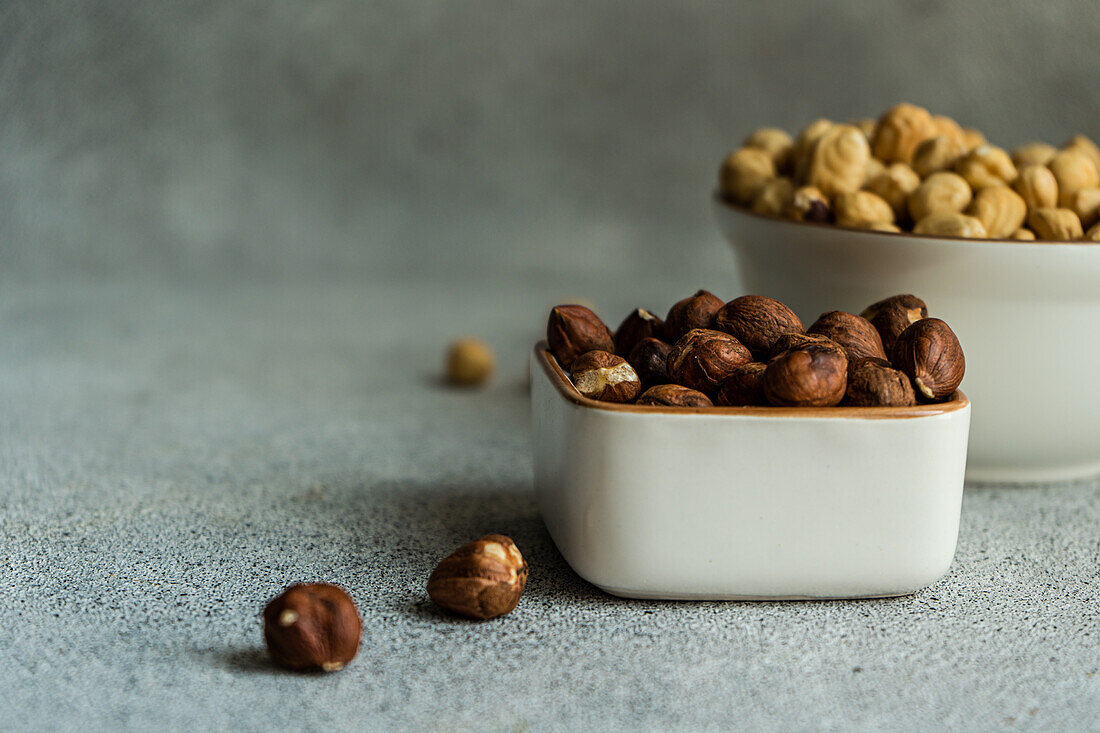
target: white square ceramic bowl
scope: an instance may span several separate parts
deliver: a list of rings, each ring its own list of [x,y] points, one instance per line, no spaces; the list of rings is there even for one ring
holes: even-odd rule
[[[788,221],[759,216],[716,199],[714,206],[719,227],[734,249],[742,291],[780,298],[809,323],[828,308],[857,312],[871,303],[897,293],[916,293],[928,303],[931,313],[949,323],[964,347],[967,370],[963,386],[976,403],[967,475],[972,480],[1024,482],[1067,479],[1100,473],[1100,395],[1098,329],[1100,322],[1100,243],[962,239],[886,233]]]
[[[949,403],[905,408],[659,408],[596,402],[580,395],[542,343],[537,346],[531,363],[536,495],[542,516],[563,557],[581,577],[611,593],[627,597],[673,599],[778,599],[879,597],[911,593],[944,576],[956,550],[970,414],[969,400],[960,393]]]

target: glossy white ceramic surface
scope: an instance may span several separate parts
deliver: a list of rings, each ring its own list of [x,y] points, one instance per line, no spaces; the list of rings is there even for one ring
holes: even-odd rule
[[[776,297],[790,305],[808,324],[825,310],[841,309],[857,313],[872,302],[896,293],[914,293],[926,300],[932,314],[948,322],[960,338],[966,357],[966,374],[962,387],[973,401],[973,428],[967,476],[971,480],[1016,482],[1067,479],[1100,473],[1100,306],[1100,244],[1047,243],[970,240],[872,232],[797,223],[758,216],[715,201],[716,221],[734,249],[743,291]]]
[[[544,351],[537,348],[532,363],[532,405],[535,449],[535,483],[539,509],[560,552],[581,577],[611,593],[629,597],[675,599],[855,598],[908,594],[935,581],[947,571],[955,551],[962,496],[970,408],[965,396],[943,406],[908,408],[714,408],[698,410],[614,406],[583,399]]]

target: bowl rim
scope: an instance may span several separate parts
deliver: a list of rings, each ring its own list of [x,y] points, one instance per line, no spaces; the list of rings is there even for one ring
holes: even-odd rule
[[[724,208],[741,214],[771,222],[779,222],[795,226],[834,230],[872,236],[895,237],[917,240],[930,240],[947,243],[965,242],[969,246],[989,246],[1010,245],[1014,248],[1031,248],[1036,250],[1053,248],[1096,249],[1100,252],[1100,241],[1086,240],[1020,240],[1004,238],[972,238],[944,235],[917,234],[905,231],[894,232],[847,226],[830,223],[802,221],[759,213],[739,204],[730,201],[721,195],[720,191],[714,190],[713,201]]]
[[[586,397],[577,391],[572,382],[549,349],[548,342],[544,339],[535,344],[534,356],[549,380],[563,398],[580,407],[611,412],[640,415],[687,415],[700,414],[736,418],[745,417],[789,419],[794,418],[838,419],[909,419],[954,413],[964,409],[970,405],[970,401],[963,392],[957,389],[951,400],[942,403],[922,404],[906,407],[862,407],[844,406],[822,407],[786,407],[764,406],[740,407],[717,406],[709,407],[676,407],[615,403],[596,400]]]

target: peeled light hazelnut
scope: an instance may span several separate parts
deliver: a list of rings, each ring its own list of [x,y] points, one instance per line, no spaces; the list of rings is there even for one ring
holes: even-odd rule
[[[912,219],[916,222],[931,214],[948,212],[955,213],[963,211],[969,204],[972,198],[972,192],[968,183],[959,175],[949,172],[939,172],[933,174],[923,181],[908,197],[908,208]]]
[[[895,367],[909,376],[919,396],[927,400],[942,400],[951,396],[961,383],[965,370],[965,358],[957,337],[944,321],[934,318],[926,318],[916,322],[898,336],[891,353],[891,361]]]
[[[732,335],[755,355],[762,358],[769,353],[775,340],[781,335],[789,333],[803,333],[804,327],[797,315],[783,303],[775,299],[756,295],[745,295],[737,298],[724,305],[717,313],[714,320],[714,328]]]
[[[730,154],[723,163],[719,175],[719,188],[723,196],[736,203],[744,205],[750,204],[755,196],[766,184],[778,175],[772,159],[768,153],[758,148],[742,148]]]
[[[1074,192],[1069,198],[1068,207],[1077,214],[1084,228],[1092,226],[1100,217],[1100,188],[1085,188]]]
[[[712,401],[704,394],[696,390],[674,384],[663,384],[654,386],[646,390],[638,399],[636,404],[641,405],[679,407],[713,407]]]
[[[982,224],[988,236],[992,238],[1008,238],[1024,224],[1027,216],[1027,205],[1020,195],[1006,186],[995,186],[979,190],[967,210],[968,214],[978,219]]]
[[[770,181],[760,190],[752,201],[751,210],[756,213],[767,216],[780,216],[786,211],[793,197],[794,185],[790,178],[780,177]]]
[[[885,360],[873,359],[861,359],[850,363],[848,371],[847,391],[841,404],[848,406],[911,406],[916,404],[915,393],[909,377],[901,371],[893,368]]]
[[[1067,141],[1063,147],[1064,150],[1074,150],[1085,154],[1091,159],[1099,171],[1100,169],[1100,148],[1091,139],[1084,135],[1078,134]]]
[[[867,182],[884,172],[887,167],[883,162],[872,156],[867,158],[867,163],[864,170],[863,185],[866,186]]]
[[[292,584],[282,594],[270,601],[263,612],[265,641],[270,655],[278,665],[295,670],[320,669],[327,672],[340,670],[356,656],[361,634],[361,622],[355,603],[343,589],[328,583]]]
[[[937,172],[950,170],[965,153],[961,139],[954,139],[942,135],[926,139],[915,150],[912,163],[913,170],[923,178]]]
[[[752,362],[736,368],[722,385],[716,396],[715,403],[720,406],[765,406],[769,404],[764,392],[763,381],[766,364],[759,362]]]
[[[656,338],[645,338],[638,342],[627,357],[628,361],[638,374],[644,387],[668,383],[670,379],[667,371],[668,356],[673,346]]]
[[[957,142],[960,147],[965,147],[967,138],[965,132],[955,120],[945,115],[933,115],[931,119],[933,131],[933,136],[944,137],[954,142]]]
[[[445,367],[445,375],[448,383],[458,386],[476,386],[484,383],[491,377],[494,367],[493,351],[481,340],[470,338],[463,338],[453,342],[447,351]]]
[[[491,534],[464,545],[440,562],[430,575],[427,586],[428,593],[433,602],[447,611],[473,619],[484,620],[507,614],[515,608],[523,591],[528,574],[528,566],[514,542],[506,536]]]
[[[861,190],[851,193],[843,193],[838,195],[835,200],[836,223],[841,226],[868,228],[878,224],[893,224],[895,215],[889,203],[877,195],[865,190]]]
[[[614,351],[614,341],[612,333],[593,311],[581,305],[561,305],[551,309],[547,329],[547,340],[551,351],[563,368],[568,369],[576,358],[583,353],[594,350]]]
[[[900,294],[879,301],[867,307],[860,315],[873,325],[881,337],[885,353],[889,354],[898,335],[914,323],[928,316],[928,310],[924,301],[912,294]]]
[[[1037,239],[1035,233],[1025,227],[1022,227],[1011,235],[1012,239],[1024,241],[1034,241]]]
[[[922,234],[934,236],[944,236],[968,238],[987,238],[988,235],[980,220],[974,217],[954,212],[939,212],[929,214],[917,221],[912,230],[914,234]]]
[[[974,191],[991,186],[1007,185],[1017,177],[1017,171],[1008,153],[999,147],[988,145],[982,145],[970,151],[958,161],[955,167],[956,172],[964,178]]]
[[[928,111],[918,106],[906,103],[900,103],[886,111],[878,120],[871,142],[874,156],[887,163],[898,162],[910,163],[916,148],[923,140],[936,134],[935,127]]]
[[[866,136],[857,128],[850,125],[835,125],[818,138],[810,153],[810,161],[806,183],[819,189],[827,196],[853,192],[859,189],[863,182],[868,159],[870,158],[870,149]]]
[[[668,370],[670,378],[675,382],[709,395],[714,394],[735,368],[753,360],[750,351],[731,335],[720,331],[694,328],[677,341],[669,355]]]
[[[908,219],[908,211],[907,200],[909,195],[921,185],[921,178],[911,167],[903,163],[894,163],[864,185],[864,189],[878,195],[888,203],[894,211],[895,219],[900,221]]]
[[[614,335],[615,353],[627,357],[636,345],[645,338],[661,338],[664,333],[664,321],[650,311],[642,308],[637,308],[629,314],[619,326]]]
[[[694,329],[708,329],[712,327],[715,315],[724,305],[723,301],[712,293],[705,290],[699,290],[692,296],[677,302],[670,308],[665,320],[665,335],[667,341],[674,342],[688,332]]]
[[[865,358],[886,358],[880,335],[872,324],[865,318],[841,311],[832,311],[823,314],[807,329],[807,333],[826,336],[841,346],[850,360]]]
[[[747,137],[742,144],[745,147],[761,149],[769,155],[778,171],[785,171],[789,169],[791,162],[791,156],[793,149],[793,141],[790,135],[783,130],[776,128],[759,128]]]
[[[846,388],[848,359],[841,347],[833,344],[817,343],[796,347],[775,356],[767,365],[763,380],[765,394],[772,405],[782,406],[824,407],[838,404],[844,396]]]
[[[964,142],[964,146],[968,152],[987,144],[987,139],[983,133],[973,128],[963,128]]]
[[[806,183],[810,167],[812,150],[817,141],[836,124],[828,119],[821,118],[812,122],[800,131],[794,142],[791,156],[795,182],[801,185]]]
[[[1058,149],[1051,145],[1041,142],[1032,142],[1020,146],[1012,150],[1011,155],[1012,161],[1019,169],[1029,165],[1037,165],[1044,166],[1057,154]]]
[[[1040,208],[1032,211],[1028,218],[1028,227],[1033,230],[1039,240],[1054,241],[1076,240],[1083,238],[1083,228],[1080,221],[1075,212],[1069,209],[1061,208]]]
[[[824,223],[832,221],[832,207],[827,197],[816,187],[808,186],[803,186],[794,191],[791,202],[786,211],[786,216],[797,221]]]
[[[1094,225],[1086,232],[1085,237],[1087,240],[1096,241],[1100,241],[1100,223]]]
[[[641,379],[632,366],[622,357],[606,351],[589,351],[576,358],[571,367],[571,374],[575,388],[584,396],[596,400],[620,403],[632,402],[641,393]]]
[[[1041,208],[1056,208],[1059,197],[1057,180],[1049,169],[1041,165],[1028,165],[1021,168],[1017,179],[1013,182],[1012,187],[1024,200],[1029,210]]]
[[[1085,152],[1079,149],[1062,150],[1049,161],[1048,166],[1058,183],[1059,205],[1064,207],[1068,205],[1071,196],[1080,189],[1100,187],[1100,172],[1090,156]]]

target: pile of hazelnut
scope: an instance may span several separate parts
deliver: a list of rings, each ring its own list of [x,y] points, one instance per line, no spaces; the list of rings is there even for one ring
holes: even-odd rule
[[[1100,240],[1100,148],[1088,138],[1078,134],[1060,148],[1041,142],[1027,143],[1009,152],[988,143],[980,131],[963,128],[952,119],[905,102],[888,109],[878,120],[864,119],[842,124],[819,118],[793,137],[777,128],[759,128],[722,162],[718,186],[723,199],[764,215],[892,232],[908,231],[928,235],[1026,240]]]
[[[584,397],[610,402],[682,407],[741,406],[905,406],[951,399],[962,380],[966,364],[958,338],[943,320],[928,317],[927,305],[914,295],[897,295],[872,304],[859,315],[838,311],[825,312],[807,329],[792,310],[776,299],[748,294],[726,303],[708,291],[702,290],[672,305],[664,320],[640,307],[627,316],[614,334],[592,310],[580,305],[563,305],[551,309],[546,337],[551,352]]]

